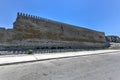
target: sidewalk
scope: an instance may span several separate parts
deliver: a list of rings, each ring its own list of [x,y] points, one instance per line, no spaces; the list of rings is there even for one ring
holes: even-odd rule
[[[79,56],[86,55],[94,55],[101,54],[105,53],[114,52],[120,51],[120,50],[98,50],[94,51],[86,51],[72,52],[57,53],[51,53],[43,54],[39,54],[25,55],[16,55],[4,56],[0,56],[0,66],[5,65],[15,64],[20,63],[33,62],[37,61],[41,61],[53,59],[67,58]]]

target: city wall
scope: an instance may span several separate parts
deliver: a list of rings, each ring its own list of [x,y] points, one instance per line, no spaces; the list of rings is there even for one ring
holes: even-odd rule
[[[13,24],[13,29],[9,29],[0,28],[0,45],[3,46],[8,47],[12,47],[17,46],[19,49],[21,45],[22,47],[20,48],[26,48],[24,47],[33,48],[38,47],[40,48],[45,47],[49,48],[54,47],[71,48],[103,48],[105,46],[105,42],[106,42],[104,33],[102,32],[97,31],[88,29],[87,28],[83,28],[81,27],[68,24],[55,21],[39,17],[26,14],[20,13],[18,13],[17,16],[16,20]]]

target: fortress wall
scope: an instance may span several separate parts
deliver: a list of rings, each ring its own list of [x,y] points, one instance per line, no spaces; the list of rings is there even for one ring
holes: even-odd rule
[[[0,42],[5,42],[10,40],[11,38],[12,40],[13,31],[14,30],[10,29],[0,28]]]
[[[22,34],[23,35],[22,38],[29,39],[34,38],[47,39],[60,40],[58,39],[63,40],[72,41],[93,42],[103,42],[104,44],[105,40],[106,42],[105,37],[103,32],[100,32],[84,28],[71,25],[63,23],[50,20],[34,16],[32,16],[25,14],[19,13],[16,20],[14,24],[14,29],[16,32],[17,33],[18,31],[18,34]]]
[[[103,42],[104,44],[105,40],[104,33],[91,30],[83,28],[79,27],[81,28],[72,26],[66,25],[63,26],[64,30],[63,28],[64,32],[65,39],[66,37],[70,40],[74,40],[82,42]],[[73,29],[73,27],[74,27],[74,28]]]
[[[20,13],[18,13],[17,16],[16,20],[13,25],[13,29],[8,30],[4,29],[0,29],[1,34],[0,32],[1,38],[0,36],[0,41],[4,41],[5,42],[0,42],[0,46],[12,48],[34,48],[38,47],[41,48],[45,47],[44,48],[48,47],[49,48],[56,47],[71,48],[75,49],[80,48],[78,49],[93,48],[103,48],[105,46],[105,42],[106,42],[105,36],[103,32],[100,32],[84,28],[72,25],[71,25],[64,23],[54,21],[47,19],[46,19],[39,17],[26,14]]]
[[[15,32],[11,29],[0,28],[0,42],[3,42],[1,43],[6,42],[7,42],[11,41],[14,33]]]
[[[11,42],[13,39],[13,35],[15,34],[13,29],[6,29],[6,35],[5,33],[6,41],[7,42]]]
[[[6,29],[4,28],[0,28],[0,41],[4,41],[5,39]]]

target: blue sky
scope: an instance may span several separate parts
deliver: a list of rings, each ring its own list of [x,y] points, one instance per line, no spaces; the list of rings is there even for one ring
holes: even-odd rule
[[[17,12],[21,12],[30,14],[46,18],[58,21],[75,25],[91,29],[99,31],[105,32],[106,35],[116,35],[120,36],[120,0],[0,0],[0,27],[12,28],[13,26],[13,22],[15,21]]]

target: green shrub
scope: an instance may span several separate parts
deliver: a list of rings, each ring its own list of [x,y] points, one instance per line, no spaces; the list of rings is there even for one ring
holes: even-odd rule
[[[33,54],[33,50],[29,49],[27,52],[27,54]]]

